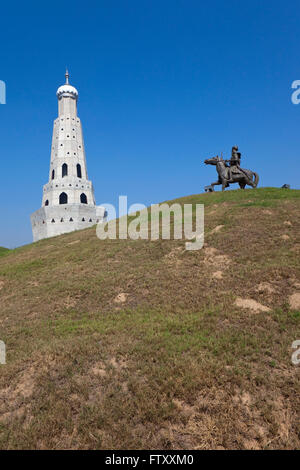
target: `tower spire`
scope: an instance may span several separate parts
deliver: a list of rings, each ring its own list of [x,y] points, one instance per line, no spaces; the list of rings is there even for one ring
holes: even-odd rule
[[[65,76],[66,80],[66,84],[69,84],[69,73],[67,67],[66,70]]]

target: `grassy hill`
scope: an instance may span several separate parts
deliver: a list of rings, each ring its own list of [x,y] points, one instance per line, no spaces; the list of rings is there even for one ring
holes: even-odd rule
[[[0,245],[0,256],[1,256],[8,253],[9,251],[10,250],[4,247],[1,247]]]
[[[292,342],[300,338],[299,294],[300,290],[299,241],[300,191],[265,188],[190,196],[177,200],[181,203],[205,203],[205,245],[201,251],[185,251],[183,241],[99,240],[93,228],[42,241],[13,250],[0,258],[0,339],[6,341],[7,365],[0,365],[0,448],[161,449],[241,449],[300,448],[299,410],[300,405],[299,368],[291,363]]]

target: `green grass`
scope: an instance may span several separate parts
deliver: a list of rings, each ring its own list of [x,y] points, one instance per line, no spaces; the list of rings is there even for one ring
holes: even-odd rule
[[[9,253],[10,251],[9,249],[4,247],[0,247],[0,257],[5,255]]]

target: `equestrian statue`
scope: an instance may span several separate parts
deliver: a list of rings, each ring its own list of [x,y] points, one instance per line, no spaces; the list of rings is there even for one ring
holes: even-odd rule
[[[240,166],[241,158],[241,154],[238,150],[237,145],[232,148],[231,160],[225,160],[221,157],[217,156],[212,158],[207,159],[203,162],[206,164],[215,165],[218,175],[218,180],[210,185],[205,187],[205,191],[214,191],[214,186],[218,185],[222,185],[222,191],[231,184],[238,183],[241,189],[244,189],[246,185],[256,188],[258,184],[259,178],[258,174],[247,169],[242,169]]]

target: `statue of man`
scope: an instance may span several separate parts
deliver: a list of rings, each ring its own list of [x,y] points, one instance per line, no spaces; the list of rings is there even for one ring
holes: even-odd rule
[[[239,170],[240,166],[241,157],[241,153],[239,152],[238,151],[238,146],[234,146],[233,148],[232,146],[232,153],[230,161],[230,165],[232,173],[234,173]]]
[[[238,146],[233,146],[232,149],[231,159],[230,160],[226,160],[226,162],[229,162],[228,179],[232,179],[232,175],[235,174],[239,174],[241,171],[240,166],[241,158],[241,154],[242,153],[238,152]]]

